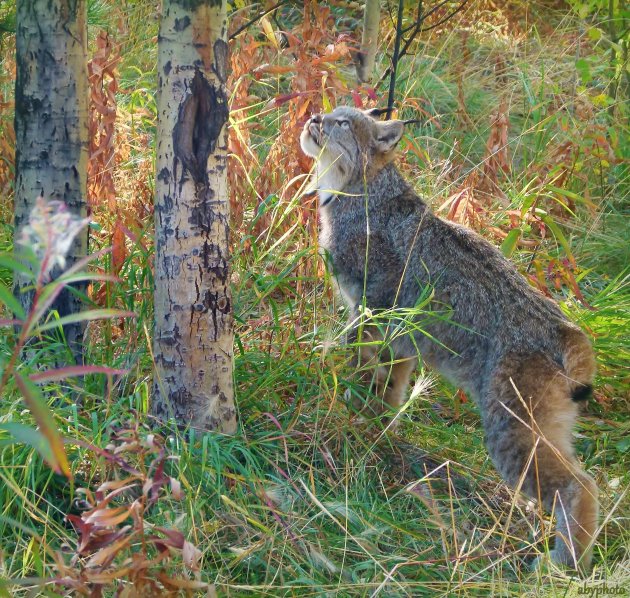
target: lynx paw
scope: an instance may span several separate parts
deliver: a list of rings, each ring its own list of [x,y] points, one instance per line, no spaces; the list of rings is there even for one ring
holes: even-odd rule
[[[575,565],[573,558],[567,560],[566,555],[553,549],[547,553],[543,553],[534,559],[529,567],[533,571],[538,571],[544,568],[548,568],[552,563],[554,566],[577,571],[581,569]]]
[[[361,397],[353,393],[349,388],[344,393],[344,400],[349,407],[358,415],[357,422],[362,423],[379,418],[383,428],[394,431],[398,428],[399,420],[397,416],[397,412],[387,405],[377,400],[367,401]]]

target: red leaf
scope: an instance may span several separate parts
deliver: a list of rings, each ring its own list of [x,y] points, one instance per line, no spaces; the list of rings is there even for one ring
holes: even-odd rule
[[[167,538],[164,542],[168,545],[179,549],[183,548],[185,541],[183,534],[177,530],[170,529],[161,527],[155,527],[156,531],[163,533]]]
[[[21,325],[23,322],[21,320],[13,319],[4,319],[0,318],[0,326],[10,326]]]
[[[120,223],[116,223],[112,237],[112,270],[115,274],[119,274],[127,257],[127,251],[125,243],[125,233]]]
[[[83,518],[86,523],[92,523],[101,527],[112,527],[119,524],[130,516],[130,511],[128,506],[121,506],[114,508],[97,508],[88,513],[84,514]]]
[[[192,571],[199,571],[199,564],[202,555],[201,551],[188,541],[185,541],[182,550],[182,558],[185,566],[189,568]]]
[[[170,481],[171,493],[174,499],[179,500],[183,500],[184,496],[181,487],[181,483],[176,479],[171,476]]]
[[[280,95],[272,99],[267,106],[269,108],[277,107],[282,105],[288,102],[293,99],[301,96],[305,94],[305,92],[294,92],[292,93]]]
[[[92,556],[85,566],[89,567],[93,567],[97,566],[106,567],[112,562],[119,552],[125,548],[132,540],[136,534],[136,532],[131,533],[128,537],[124,537],[101,549]]]
[[[351,93],[353,101],[355,107],[361,109],[363,108],[363,103],[362,99],[360,95],[356,90],[352,90]]]

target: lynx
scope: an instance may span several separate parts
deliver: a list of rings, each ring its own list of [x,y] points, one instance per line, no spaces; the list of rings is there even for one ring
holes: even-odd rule
[[[598,492],[594,480],[582,470],[573,448],[572,429],[578,413],[578,402],[588,397],[595,372],[594,355],[588,338],[553,302],[534,289],[498,249],[471,230],[436,217],[394,166],[395,149],[404,132],[404,121],[379,121],[377,112],[340,107],[328,114],[312,116],[305,125],[300,140],[303,151],[316,160],[315,173],[319,195],[320,243],[329,257],[337,287],[350,312],[350,321],[356,321],[360,305],[374,311],[415,306],[423,289],[431,288],[433,309],[449,316],[429,320],[423,330],[397,336],[389,343],[386,361],[371,342],[359,344],[356,364],[376,364],[370,375],[376,393],[393,409],[402,405],[419,353],[424,361],[473,397],[481,413],[487,448],[495,466],[506,482],[538,500],[557,517],[556,543],[550,557],[559,564],[589,570],[598,519]],[[375,328],[364,332],[374,340],[384,340]]]

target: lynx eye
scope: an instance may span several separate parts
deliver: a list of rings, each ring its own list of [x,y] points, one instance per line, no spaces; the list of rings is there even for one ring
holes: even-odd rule
[[[345,129],[349,129],[350,127],[350,122],[347,120],[339,120],[341,121],[337,121],[337,123],[341,128]]]

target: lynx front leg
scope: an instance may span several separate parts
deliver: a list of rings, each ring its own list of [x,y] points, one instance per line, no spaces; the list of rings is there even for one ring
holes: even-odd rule
[[[397,357],[391,348],[382,346],[378,331],[365,332],[352,364],[362,388],[376,397],[367,403],[360,397],[354,396],[353,403],[355,409],[365,412],[373,416],[380,415],[389,410],[398,410],[404,402],[411,375],[417,363],[417,357]]]
[[[391,364],[389,376],[384,394],[384,401],[393,409],[398,409],[404,404],[407,390],[408,389],[411,375],[418,360],[414,357],[412,358],[404,358]]]
[[[381,413],[382,409],[376,409],[372,401],[367,400],[369,392],[380,397],[382,383],[385,379],[387,373],[384,368],[380,371],[378,354],[381,346],[382,338],[377,330],[370,331],[365,328],[360,336],[360,340],[355,337],[352,341],[359,343],[350,363],[354,378],[358,383],[358,393],[350,394],[350,390],[347,391],[352,398],[352,406],[358,411],[372,417]]]

